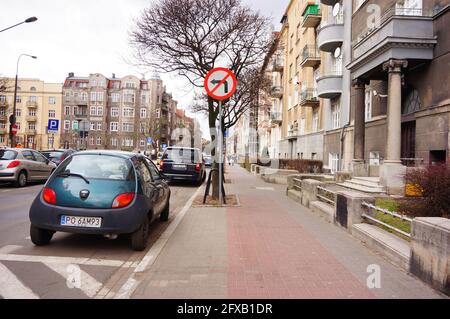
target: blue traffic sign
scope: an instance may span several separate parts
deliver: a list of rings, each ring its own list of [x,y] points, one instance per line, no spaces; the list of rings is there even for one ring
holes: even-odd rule
[[[55,133],[57,133],[59,128],[59,120],[49,119],[48,122],[48,132]]]
[[[151,137],[147,137],[147,143],[148,145],[152,144],[153,141]]]
[[[167,144],[162,144],[162,148],[164,151],[167,147]]]

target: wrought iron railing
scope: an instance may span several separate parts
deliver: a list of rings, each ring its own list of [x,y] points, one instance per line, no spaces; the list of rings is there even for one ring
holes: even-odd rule
[[[319,102],[318,94],[317,89],[306,89],[302,91],[300,97],[300,104],[306,103],[309,102]]]
[[[302,53],[302,64],[305,60],[310,59],[319,59],[321,58],[319,49],[315,46],[311,45],[307,45],[303,48]]]

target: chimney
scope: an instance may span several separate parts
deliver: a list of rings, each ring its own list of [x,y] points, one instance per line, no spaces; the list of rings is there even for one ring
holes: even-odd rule
[[[116,78],[115,73],[112,73],[112,78],[115,79]]]
[[[74,73],[72,72],[71,71],[68,75],[69,78],[74,77]]]

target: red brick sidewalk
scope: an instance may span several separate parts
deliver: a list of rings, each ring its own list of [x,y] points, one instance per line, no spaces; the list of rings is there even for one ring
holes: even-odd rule
[[[228,254],[229,258],[228,279],[228,298],[371,298],[375,296],[363,285],[318,242],[314,237],[302,228],[277,202],[288,199],[268,197],[262,190],[255,189],[239,196],[242,207],[227,209]],[[229,173],[232,179],[239,178],[239,188],[250,184],[255,177],[243,175],[234,169]],[[232,188],[237,190],[234,184]]]

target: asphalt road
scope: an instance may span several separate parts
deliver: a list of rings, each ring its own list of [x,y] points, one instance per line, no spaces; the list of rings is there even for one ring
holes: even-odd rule
[[[0,184],[0,282],[0,298],[114,298],[114,291],[124,283],[148,251],[174,219],[198,188],[190,185],[179,183],[171,186],[171,210],[169,222],[165,223],[157,221],[152,225],[147,249],[143,252],[135,252],[130,249],[129,236],[121,236],[115,240],[109,240],[99,236],[92,236],[56,233],[49,246],[37,247],[32,244],[29,237],[29,224],[28,214],[31,203],[42,188],[44,184],[34,184],[18,189],[6,184]]]

